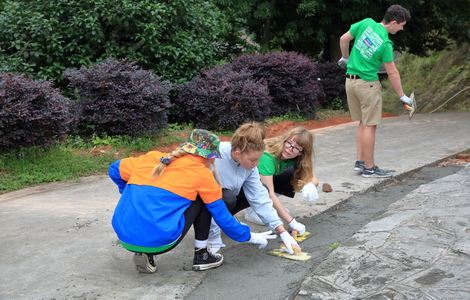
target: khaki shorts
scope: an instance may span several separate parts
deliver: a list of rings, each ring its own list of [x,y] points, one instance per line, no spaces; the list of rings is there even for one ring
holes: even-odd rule
[[[346,78],[346,92],[348,105],[351,117],[353,121],[362,121],[363,125],[371,126],[380,124],[382,119],[382,94],[380,80],[370,82],[359,79],[352,79]]]

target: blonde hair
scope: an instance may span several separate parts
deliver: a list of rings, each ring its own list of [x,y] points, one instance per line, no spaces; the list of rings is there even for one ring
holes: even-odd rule
[[[261,123],[255,122],[250,122],[241,125],[234,133],[231,139],[232,151],[238,150],[242,153],[245,153],[255,151],[264,151],[265,146],[264,145],[265,131],[265,127]]]
[[[169,164],[177,158],[181,157],[187,154],[188,153],[178,147],[167,156],[160,159],[160,163],[153,169],[152,175],[153,177],[157,177],[161,175]]]
[[[295,127],[286,132],[281,136],[266,141],[266,151],[281,161],[285,142],[290,139],[294,138],[296,143],[302,148],[302,152],[293,160],[296,160],[296,168],[295,168],[291,184],[293,185],[295,191],[299,191],[305,184],[311,181],[314,176],[313,164],[314,156],[314,151],[313,146],[314,138],[313,134],[303,127]]]

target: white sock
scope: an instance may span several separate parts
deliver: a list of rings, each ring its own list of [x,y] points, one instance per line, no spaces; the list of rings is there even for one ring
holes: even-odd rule
[[[207,248],[207,246],[208,240],[196,240],[195,239],[194,246],[196,249]]]

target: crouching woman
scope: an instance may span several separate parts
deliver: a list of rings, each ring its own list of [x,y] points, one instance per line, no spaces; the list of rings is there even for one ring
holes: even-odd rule
[[[239,223],[228,211],[222,199],[221,188],[216,181],[211,170],[214,158],[221,156],[218,149],[220,142],[217,136],[205,130],[194,129],[187,141],[170,154],[152,151],[142,156],[127,158],[114,162],[109,169],[109,175],[118,187],[121,196],[113,215],[112,225],[123,247],[128,250],[134,252],[134,262],[138,271],[144,273],[153,273],[157,269],[154,256],[168,252],[177,246],[187,233],[190,227],[194,225],[195,238],[194,247],[193,270],[204,270],[220,266],[223,262],[223,255],[207,252],[207,241],[212,216],[227,235],[238,242],[248,242],[266,247],[267,239],[276,237],[260,233],[250,233],[250,228]]]

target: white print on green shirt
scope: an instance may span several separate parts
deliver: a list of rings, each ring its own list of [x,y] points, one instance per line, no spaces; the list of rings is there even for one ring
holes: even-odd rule
[[[376,34],[370,26],[368,26],[361,35],[355,45],[361,56],[368,60],[370,60],[379,47],[383,44],[383,41],[380,36]]]

